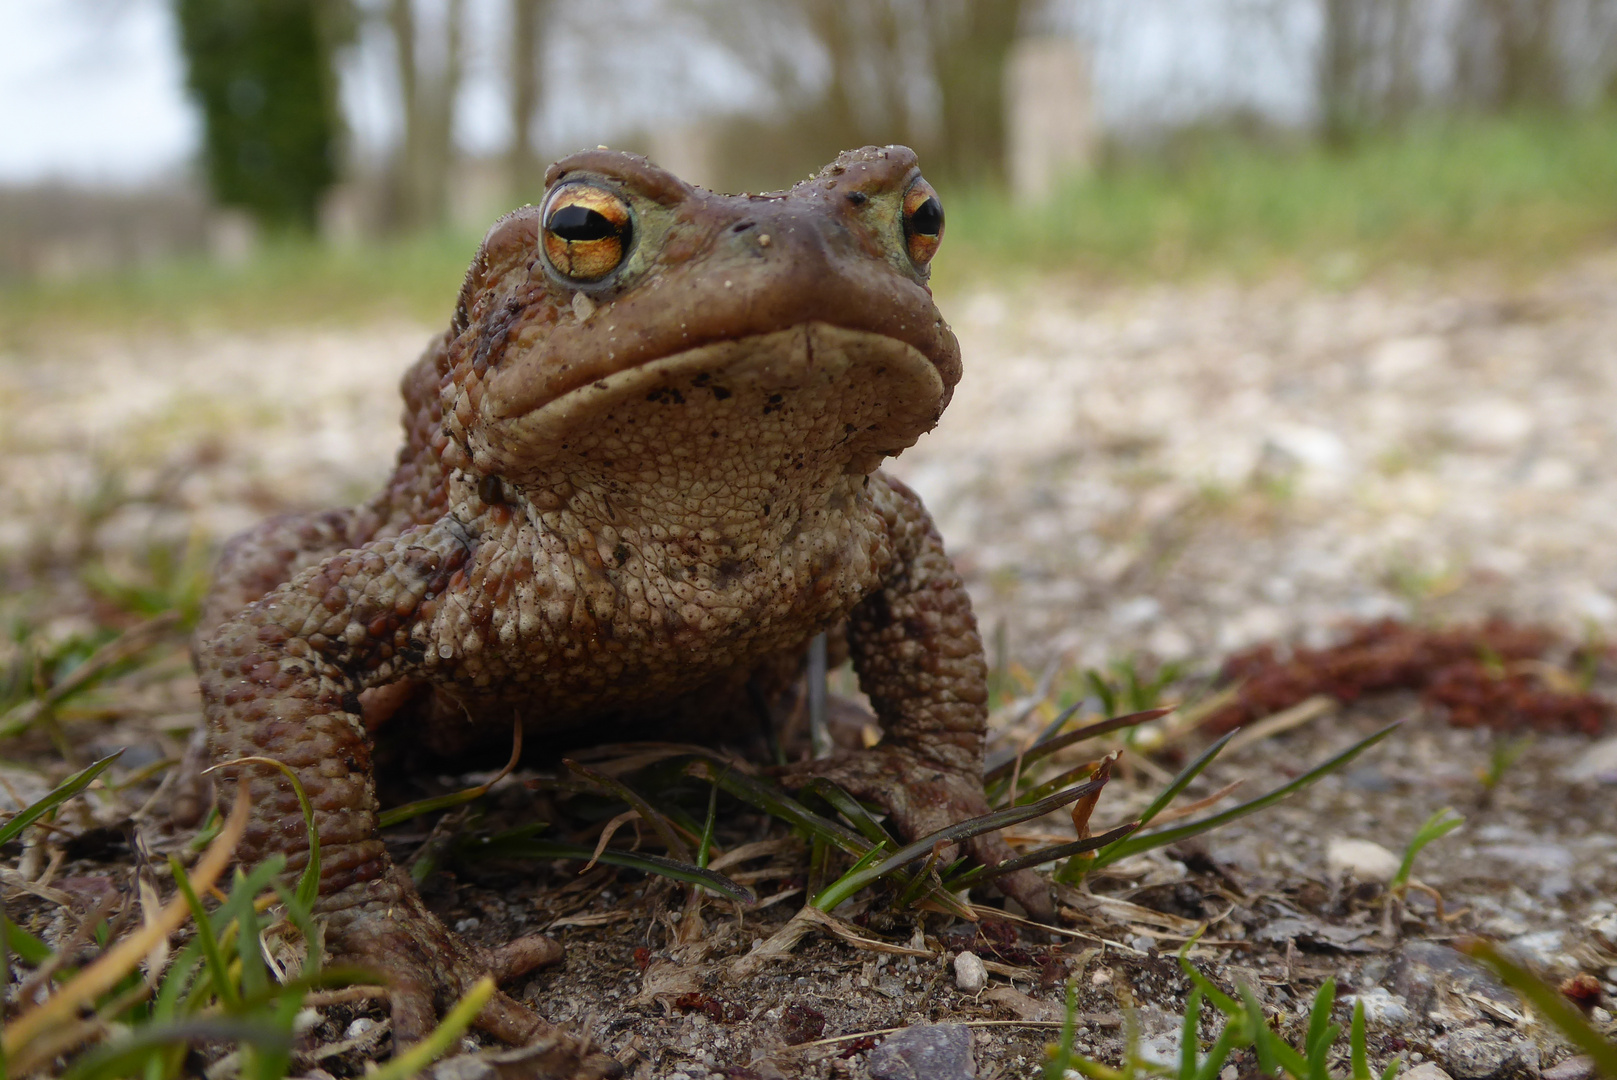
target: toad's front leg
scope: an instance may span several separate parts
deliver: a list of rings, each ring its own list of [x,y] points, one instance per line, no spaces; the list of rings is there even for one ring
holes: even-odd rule
[[[248,756],[272,757],[294,771],[313,805],[321,855],[321,884],[317,912],[325,917],[332,954],[383,974],[389,980],[396,1046],[416,1040],[431,1030],[439,1014],[483,975],[510,976],[535,965],[536,951],[515,946],[491,955],[459,941],[424,907],[409,877],[393,865],[379,836],[370,738],[361,719],[358,694],[411,673],[422,662],[421,628],[475,554],[476,541],[458,522],[446,521],[336,555],[298,575],[224,624],[199,651],[198,660],[211,757],[222,764]],[[236,779],[250,786],[252,815],[238,854],[249,865],[277,852],[286,855],[288,876],[300,873],[308,858],[305,824],[291,784],[276,769],[242,765]],[[582,1078],[616,1074],[617,1062],[590,1051],[586,1042],[553,1028],[504,994],[496,994],[477,1019],[477,1026],[510,1043],[549,1036],[572,1062],[555,1074]]]
[[[889,811],[902,833],[913,838],[989,812],[982,781],[987,712],[986,661],[967,593],[920,498],[899,482],[879,473],[871,477],[869,492],[885,517],[895,556],[878,589],[858,605],[848,617],[847,632],[854,668],[884,730],[882,743],[870,750],[852,752],[796,771],[797,778],[823,774]],[[998,885],[1038,918],[1053,917],[1048,885],[1029,869],[1000,877]],[[993,866],[1014,854],[996,832],[967,841],[973,858]]]

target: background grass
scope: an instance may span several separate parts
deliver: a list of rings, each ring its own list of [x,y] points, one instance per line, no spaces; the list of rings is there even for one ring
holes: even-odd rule
[[[949,239],[937,264],[937,285],[945,293],[986,277],[1061,271],[1108,282],[1191,277],[1217,272],[1247,279],[1301,272],[1322,285],[1344,285],[1391,266],[1434,267],[1480,261],[1529,270],[1617,241],[1617,110],[1583,113],[1433,120],[1367,136],[1346,149],[1258,140],[1220,131],[1187,134],[1148,153],[1116,155],[1092,176],[1069,186],[1045,206],[1017,207],[1000,190],[946,191]],[[478,234],[442,232],[341,249],[294,238],[267,243],[250,262],[229,268],[198,257],[63,282],[17,281],[0,284],[0,346],[17,346],[67,328],[170,331],[219,326],[238,329],[406,316],[434,326],[447,319]]]
[[[1121,161],[1070,187],[1044,208],[1019,209],[988,192],[949,197],[948,240],[955,258],[941,268],[951,281],[977,255],[994,272],[1021,265],[1044,270],[1069,268],[1102,277],[1140,278],[1223,272],[1251,278],[1301,268],[1331,285],[1395,264],[1435,267],[1479,259],[1532,269],[1617,240],[1617,111],[1435,120],[1373,135],[1341,150],[1310,143],[1266,145],[1220,132],[1189,134],[1152,155]]]

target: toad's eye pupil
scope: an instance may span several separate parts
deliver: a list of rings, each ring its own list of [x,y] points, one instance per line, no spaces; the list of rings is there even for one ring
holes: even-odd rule
[[[546,226],[549,231],[565,241],[573,242],[602,240],[613,236],[617,230],[610,220],[596,210],[576,204],[559,207],[552,213]]]
[[[929,197],[914,210],[911,216],[911,228],[913,232],[927,236],[936,236],[941,232],[944,220],[943,211],[941,205],[936,197]]]

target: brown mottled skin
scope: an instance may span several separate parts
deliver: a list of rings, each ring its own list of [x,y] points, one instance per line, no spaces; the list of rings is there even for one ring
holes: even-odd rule
[[[545,184],[589,183],[616,193],[633,211],[633,236],[621,266],[594,284],[565,280],[542,253],[540,210],[521,208],[493,226],[471,266],[450,328],[403,378],[406,442],[387,488],[360,508],[272,520],[229,545],[205,612],[197,652],[211,758],[269,755],[294,769],[314,803],[322,853],[321,900],[331,952],[387,973],[398,1042],[415,1039],[481,974],[513,975],[537,961],[526,938],[493,955],[458,941],[427,911],[378,838],[371,729],[415,724],[418,737],[452,746],[507,743],[515,712],[536,748],[566,729],[691,711],[691,704],[731,699],[753,672],[802,651],[813,634],[843,623],[854,665],[885,732],[880,746],[798,768],[792,779],[824,774],[885,807],[911,837],[986,810],[981,783],[986,698],[984,657],[968,598],[918,497],[876,468],[935,424],[960,374],[959,349],[906,245],[902,202],[919,169],[908,148],[852,151],[789,192],[734,197],[694,188],[637,157],[603,150],[580,153],[551,166]],[[246,863],[284,852],[294,873],[305,858],[304,822],[288,782],[257,766],[239,771],[252,788],[253,815],[240,854]],[[555,1038],[571,1049],[579,1076],[610,1073],[614,1064],[499,994],[478,1023],[503,1039]],[[1023,871],[1006,888],[1039,914],[1050,910],[1041,880]],[[969,847],[990,864],[1009,853],[996,837]]]

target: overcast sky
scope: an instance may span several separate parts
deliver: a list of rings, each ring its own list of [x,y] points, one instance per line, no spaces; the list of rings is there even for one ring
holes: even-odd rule
[[[169,0],[0,0],[0,184],[61,180],[88,184],[137,185],[183,172],[197,144],[198,124],[185,95]],[[1310,52],[1318,34],[1317,3],[1305,0],[1279,5],[1283,18],[1242,19],[1243,0],[1064,0],[1065,16],[1055,23],[1090,40],[1094,46],[1096,92],[1103,125],[1115,129],[1188,119],[1199,113],[1240,104],[1289,123],[1305,122],[1310,105]],[[670,24],[660,0],[613,0],[620,25],[657,28],[625,35],[632,44],[607,59],[568,48],[564,34],[554,35],[545,63],[551,107],[545,113],[541,145],[569,147],[605,141],[632,127],[668,121],[672,116],[721,109],[762,92],[742,68],[688,25]],[[473,153],[496,152],[508,138],[501,92],[503,0],[468,0],[468,79],[457,108],[457,142]],[[343,60],[344,109],[360,153],[380,153],[397,127],[388,38],[375,26]],[[428,21],[442,0],[418,0]]]

